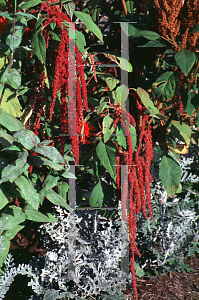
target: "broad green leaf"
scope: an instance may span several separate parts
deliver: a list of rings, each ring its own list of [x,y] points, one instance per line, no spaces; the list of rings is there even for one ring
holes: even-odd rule
[[[66,170],[66,171],[59,172],[61,173],[59,174],[65,178],[76,179],[76,176],[72,173],[70,173],[70,172]]]
[[[194,91],[190,92],[192,91],[186,92],[188,91],[185,91],[181,92],[181,95],[183,103],[184,106],[186,111],[190,117],[191,117],[194,111],[198,108],[199,104],[199,95],[193,92]]]
[[[156,40],[161,36],[157,33],[152,31],[146,30],[140,30],[140,31],[136,33],[135,37],[143,37],[149,40]]]
[[[120,103],[122,108],[123,106],[123,105],[127,99],[128,97],[128,88],[127,86],[122,84],[121,86],[117,87],[117,89],[116,90],[112,92],[113,99],[115,100],[115,104]]]
[[[160,75],[157,79],[152,85],[152,88],[156,96],[162,100],[172,100],[175,94],[176,84],[175,77],[172,71],[171,71],[163,73],[161,76]]]
[[[21,83],[21,76],[16,69],[11,69],[10,73],[7,73],[7,77],[5,83],[6,83],[12,87],[12,88],[17,89],[20,87]]]
[[[34,147],[32,150],[47,157],[53,161],[53,162],[58,163],[64,163],[64,160],[61,154],[60,153],[55,147],[51,146],[37,145],[39,146]]]
[[[10,146],[5,148],[1,151],[4,151],[9,152],[5,150],[14,151],[21,151],[21,150],[18,146],[14,145],[12,145]]]
[[[25,221],[25,215],[21,208],[14,205],[13,205],[6,207],[1,215],[0,220],[2,223],[1,229],[2,231],[14,228],[16,226],[21,223]]]
[[[8,239],[9,240],[13,239],[19,231],[23,229],[25,226],[20,225],[16,225],[14,228],[10,229],[5,233],[4,237]]]
[[[160,39],[154,40],[149,40],[144,38],[140,38],[142,39],[140,40],[138,45],[137,46],[137,47],[148,48],[156,48],[165,47],[166,45],[164,41]]]
[[[99,104],[99,100],[97,99],[91,98],[93,97],[88,97],[88,104],[89,102],[92,106],[97,107]]]
[[[119,128],[117,124],[116,130],[116,134],[118,143],[121,147],[122,146],[126,151],[127,147],[126,138],[122,129],[123,128]]]
[[[19,121],[14,117],[12,115],[0,108],[0,124],[10,131],[12,132],[15,131],[22,130],[20,129],[25,129],[25,126]]]
[[[128,36],[130,37],[134,37],[140,30],[136,28],[136,27],[131,24],[129,24],[128,29]]]
[[[103,128],[102,132],[104,135],[104,143],[106,143],[110,138],[115,129],[113,125],[112,125],[113,123],[113,119],[108,115],[106,115],[103,119],[102,126],[103,124]]]
[[[126,3],[127,10],[129,14],[133,13],[133,11],[134,5],[133,0],[127,0]]]
[[[64,199],[67,199],[67,195],[69,188],[69,186],[67,182],[62,181],[60,182],[59,182],[57,186],[58,190],[58,194]]]
[[[25,9],[30,8],[31,8],[43,2],[42,0],[30,0],[28,1],[27,1],[21,5],[21,8],[23,9],[27,8]]]
[[[78,48],[82,53],[83,54],[85,53],[85,49],[84,48],[86,45],[86,41],[84,36],[82,32],[81,34],[81,32],[77,30],[76,32],[75,30],[76,40],[76,44]]]
[[[44,183],[44,187],[47,189],[50,189],[56,186],[59,179],[59,176],[54,176],[50,174],[49,173],[45,179]]]
[[[167,193],[171,195],[174,195],[176,192],[178,188],[180,182],[181,176],[181,170],[180,166],[176,161],[169,157],[164,155],[161,161],[160,166],[159,172],[159,176],[163,185],[165,188]]]
[[[24,18],[15,24],[14,31],[14,36],[12,33],[12,29],[11,27],[9,35],[6,38],[6,43],[10,48],[13,52],[21,43],[23,34],[26,29],[27,25],[27,22],[25,18]]]
[[[104,102],[100,104],[97,109],[97,114],[99,115],[103,112],[105,108],[110,108],[109,104],[106,102]]]
[[[143,89],[139,87],[138,87],[136,91],[142,102],[147,109],[149,109],[150,103],[150,98],[148,93]]]
[[[3,16],[10,20],[13,20],[13,14],[12,13],[4,12],[0,11],[0,16]]]
[[[190,127],[186,124],[184,123],[180,124],[180,121],[172,121],[171,124],[171,128],[170,126],[171,133],[181,141],[186,142],[184,143],[189,144],[191,136],[191,132]]]
[[[97,155],[101,163],[104,167],[110,174],[113,177],[115,177],[116,171],[116,163],[115,150],[114,146],[110,145],[110,143],[104,144],[101,140],[100,143],[97,145],[96,150]]]
[[[37,30],[33,36],[32,41],[32,46],[36,55],[41,62],[44,63],[45,63],[46,55],[46,44],[45,39],[41,32],[41,28],[38,30]]]
[[[43,188],[39,193],[46,197],[49,201],[55,205],[61,206],[71,211],[71,208],[70,207],[62,197],[53,190],[51,189],[47,189]]]
[[[6,206],[9,202],[9,200],[5,195],[2,189],[1,190],[1,185],[0,188],[0,210]]]
[[[35,166],[47,165],[48,166],[53,169],[57,171],[63,170],[64,169],[64,165],[59,164],[45,158],[38,156],[30,156],[28,159],[29,164]]]
[[[152,100],[150,100],[149,108],[148,109],[152,116],[153,117],[160,119],[165,119],[165,118],[159,111],[155,106]]]
[[[126,71],[129,72],[133,72],[133,69],[131,63],[126,59],[121,57],[117,57],[120,61],[120,67],[121,69]]]
[[[29,168],[29,164],[20,159],[16,159],[18,160],[12,162],[12,163],[7,165],[2,171],[1,177],[0,184],[4,182],[13,180],[18,178],[23,172]]]
[[[195,53],[190,51],[186,49],[182,49],[174,55],[174,58],[176,62],[179,67],[184,73],[187,76],[189,72],[193,66],[196,60],[196,56]]]
[[[199,24],[195,24],[192,29],[189,30],[189,33],[195,33],[199,32]]]
[[[105,79],[105,81],[109,89],[112,91],[120,81],[118,79],[111,77],[109,77]]]
[[[3,241],[3,248],[0,252],[0,268],[1,270],[2,266],[6,259],[9,251],[10,246],[10,242],[6,237]]]
[[[38,209],[38,207],[40,203],[40,199],[38,194],[34,187],[31,183],[25,176],[21,176],[21,177],[17,179],[14,181],[17,186],[18,186],[20,194],[21,194],[22,198],[26,200],[28,204],[30,204],[33,208]]]
[[[65,10],[66,10],[67,15],[69,16],[71,20],[72,20],[75,10],[75,3],[71,1],[72,2],[67,3],[63,5]]]
[[[103,204],[103,201],[104,195],[101,183],[101,180],[99,180],[97,184],[92,191],[92,192],[89,198],[89,204],[94,208],[101,208]]]
[[[2,101],[0,106],[0,110],[1,109],[5,111],[14,117],[20,118],[22,116],[23,112],[22,106],[21,105],[18,99],[18,98],[14,92],[7,88],[6,88],[3,95]],[[0,98],[1,96],[1,91],[0,93]],[[21,125],[23,126],[22,123]]]
[[[38,136],[33,132],[29,130],[25,129],[18,131],[12,135],[19,140],[18,141],[27,149],[30,150],[38,144],[40,143],[40,140]]]
[[[79,11],[75,11],[75,13],[76,17],[80,19],[80,21],[82,21],[83,22],[85,26],[87,26],[89,30],[93,32],[102,42],[103,44],[103,37],[101,32],[97,25],[95,24],[90,16],[90,15],[87,14]]]
[[[57,222],[57,219],[55,218],[51,215],[51,218],[50,218],[46,215],[45,215],[32,207],[31,205],[27,205],[27,208],[26,206],[24,213],[25,211],[26,219],[37,222],[48,222],[52,223],[53,222]]]

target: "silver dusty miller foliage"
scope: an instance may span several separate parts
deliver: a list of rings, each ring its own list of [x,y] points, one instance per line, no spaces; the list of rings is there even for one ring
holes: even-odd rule
[[[126,273],[121,271],[120,264],[120,260],[125,255],[128,248],[128,232],[121,225],[121,220],[117,215],[114,219],[106,220],[108,219],[100,220],[100,216],[97,211],[88,211],[82,210],[70,212],[56,205],[54,215],[59,222],[42,224],[39,230],[43,239],[47,250],[46,256],[35,258],[26,265],[22,264],[16,268],[13,262],[13,256],[9,254],[5,263],[4,274],[0,276],[0,299],[3,299],[11,284],[18,273],[32,278],[28,284],[39,297],[33,296],[30,299],[34,300],[47,299],[49,294],[54,299],[72,299],[81,296],[83,299],[90,295],[102,297],[108,294],[120,294],[121,290],[125,289],[128,281],[128,277]]]
[[[189,155],[181,155],[178,161],[181,168],[181,179],[182,191],[172,197],[168,196],[166,191],[161,182],[156,176],[155,168],[152,169],[155,178],[151,191],[152,197],[151,201],[154,217],[154,221],[153,223],[149,217],[146,221],[140,213],[138,216],[137,226],[138,230],[137,244],[140,249],[145,245],[149,251],[147,256],[144,255],[139,262],[143,267],[148,266],[154,268],[160,268],[163,273],[169,271],[180,271],[187,254],[195,239],[197,239],[199,232],[199,216],[195,207],[199,207],[199,193],[193,189],[186,188],[199,182],[199,177],[191,172],[198,164],[198,157],[194,157]],[[159,158],[157,155],[157,161]]]

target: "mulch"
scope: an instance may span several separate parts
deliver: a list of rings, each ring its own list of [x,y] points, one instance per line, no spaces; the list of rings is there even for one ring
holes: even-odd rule
[[[195,270],[194,272],[187,273],[181,272],[171,273],[167,273],[163,275],[160,274],[156,277],[148,277],[146,276],[142,278],[137,278],[137,284],[138,296],[139,300],[159,300],[163,299],[172,300],[199,300],[199,256],[192,256],[185,261],[191,268]],[[123,293],[126,295],[127,299],[131,300],[135,299],[133,290],[133,286],[131,284]]]

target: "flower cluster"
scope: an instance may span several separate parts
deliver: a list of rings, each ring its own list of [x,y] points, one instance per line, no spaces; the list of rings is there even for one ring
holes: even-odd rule
[[[8,19],[6,17],[2,16],[0,18],[0,33],[5,33],[7,29],[7,27]]]

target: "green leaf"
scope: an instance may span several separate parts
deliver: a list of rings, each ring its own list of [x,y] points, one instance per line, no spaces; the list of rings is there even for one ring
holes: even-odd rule
[[[14,205],[12,205],[10,206],[5,208],[2,214],[1,215],[0,219],[2,222],[1,230],[3,231],[6,230],[14,228],[16,226],[21,223],[25,221],[25,215],[21,208]]]
[[[25,176],[21,176],[21,177],[17,179],[14,181],[17,186],[18,186],[20,194],[21,194],[22,198],[26,200],[28,204],[30,204],[33,208],[38,209],[38,207],[40,203],[40,199],[38,194],[34,187],[31,183]]]
[[[94,208],[101,208],[103,204],[103,201],[104,195],[101,183],[101,180],[99,180],[97,184],[92,191],[92,192],[89,198],[89,204]]]
[[[54,176],[50,174],[49,173],[45,179],[44,183],[44,187],[47,189],[50,189],[56,186],[59,179],[59,176]]]
[[[172,100],[172,99],[175,95],[175,90],[176,86],[175,77],[173,73],[174,72],[169,71],[164,73],[160,76],[158,78],[152,86],[152,88],[156,96],[162,100]]]
[[[7,74],[7,78],[6,83],[12,87],[12,88],[17,89],[20,87],[21,83],[21,76],[16,69],[11,69],[10,73]]]
[[[21,5],[21,8],[23,9],[27,8],[25,9],[30,8],[31,8],[43,2],[42,0],[30,0],[28,1],[27,1]]]
[[[75,3],[71,1],[72,2],[67,3],[63,5],[65,10],[66,10],[67,15],[69,16],[71,20],[72,20],[75,10]]]
[[[64,199],[67,199],[67,195],[69,188],[69,186],[67,182],[62,181],[60,182],[59,182],[57,186],[58,190],[58,194]]]
[[[97,155],[101,163],[104,167],[110,174],[113,177],[115,177],[116,171],[116,163],[115,150],[114,146],[110,144],[108,141],[108,143],[104,144],[101,140],[100,143],[97,145],[96,150]],[[109,146],[108,144],[109,143]]]
[[[105,108],[110,108],[109,104],[106,103],[108,102],[104,102],[100,104],[97,109],[97,114],[99,115],[103,112]]]
[[[192,29],[189,30],[189,33],[195,33],[199,32],[199,24],[195,24]]]
[[[0,186],[0,210],[6,206],[9,202],[8,198],[6,197],[2,189],[1,188]]]
[[[60,153],[56,148],[52,146],[39,145],[35,147],[32,150],[47,157],[53,161],[53,162],[58,163],[64,163],[64,160],[61,154]]]
[[[148,93],[143,89],[139,87],[138,87],[136,91],[142,102],[147,109],[149,109],[150,103],[150,98]]]
[[[118,79],[111,77],[109,77],[105,79],[105,81],[109,89],[112,91],[120,81]]]
[[[41,28],[38,30],[37,30],[33,36],[32,41],[32,46],[36,55],[40,61],[44,63],[46,59],[46,44],[44,36],[41,33]]]
[[[57,171],[63,170],[64,169],[64,165],[61,165],[54,162],[45,158],[38,156],[34,156],[34,155],[29,157],[28,161],[30,165],[37,166],[46,165],[53,169]]]
[[[139,37],[143,37],[149,40],[153,40],[151,41],[159,39],[160,35],[157,33],[152,31],[146,30],[139,30],[139,32],[137,32],[135,36],[136,38]]]
[[[1,270],[2,266],[6,259],[9,251],[10,246],[10,242],[9,240],[5,238],[3,241],[3,248],[0,252],[0,268]]]
[[[57,219],[55,218],[50,214],[51,216],[51,218],[50,218],[44,214],[35,209],[30,205],[27,205],[26,209],[25,207],[25,211],[26,219],[37,222],[48,222],[52,223],[53,222],[57,222]]]
[[[127,10],[129,14],[133,13],[134,4],[132,0],[127,0],[126,3]]]
[[[24,18],[15,24],[14,31],[14,36],[12,33],[12,29],[11,27],[9,35],[6,38],[6,43],[10,48],[13,52],[21,43],[23,34],[26,29],[27,25],[27,22],[25,18]]]
[[[169,157],[164,155],[161,161],[160,165],[159,176],[163,185],[165,188],[167,193],[171,195],[173,195],[175,194],[180,182],[181,176],[181,169],[179,165],[176,161]]]
[[[86,45],[86,41],[84,36],[83,33],[82,33],[79,31],[75,31],[76,39],[76,44],[78,48],[82,53],[83,55],[85,52],[85,48],[84,48]]]
[[[53,190],[51,189],[47,189],[43,188],[39,193],[46,197],[49,201],[55,205],[61,206],[65,208],[66,209],[71,211],[71,208],[70,207],[62,197]]]
[[[88,26],[88,29],[94,33],[101,41],[103,44],[103,37],[101,32],[97,25],[95,24],[90,16],[90,15],[87,14],[79,11],[75,11],[75,13],[76,17],[80,19],[80,21],[82,21],[87,28]]]
[[[117,87],[117,89],[116,90],[112,92],[113,100],[114,98],[115,102],[114,104],[119,103],[121,104],[121,107],[123,107],[123,105],[127,99],[128,97],[128,88],[127,86],[122,84],[121,86]]]
[[[10,114],[2,109],[0,109],[0,124],[10,131],[12,132],[13,131],[19,131],[17,130],[25,129],[25,126],[23,124]]]
[[[93,97],[89,97],[87,98],[88,100],[88,104],[89,102],[92,106],[97,107],[99,104],[99,100],[97,99],[91,98]]]
[[[180,124],[180,121],[172,121],[171,124],[171,128],[170,126],[171,133],[181,141],[185,142],[186,144],[190,144],[189,143],[191,136],[191,132],[190,127],[186,124],[184,123]]]
[[[9,240],[13,239],[19,231],[23,229],[25,226],[19,225],[15,226],[14,228],[10,229],[5,233],[4,237],[8,239]]]
[[[189,72],[193,66],[196,60],[196,56],[195,53],[190,51],[186,49],[182,49],[174,55],[174,58],[176,62],[179,67],[184,73],[187,76]]]
[[[30,150],[38,144],[40,143],[40,140],[38,136],[33,132],[29,130],[25,129],[18,131],[12,135],[19,140],[18,141],[27,149]]]
[[[120,61],[120,67],[121,69],[126,71],[129,72],[133,72],[133,69],[131,64],[127,59],[120,57],[117,56],[117,57]]]
[[[21,105],[18,99],[18,98],[14,92],[7,88],[6,88],[3,95],[2,101],[0,107],[2,109],[13,116],[19,118],[22,116],[23,112],[22,106]],[[0,93],[0,98],[1,96],[1,91]]]
[[[18,159],[17,160],[12,162],[12,163],[7,165],[2,171],[1,177],[0,184],[4,182],[16,179],[26,170],[29,168],[29,164],[27,164],[24,160]]]
[[[104,143],[105,143],[109,140],[115,129],[113,125],[112,126],[113,122],[113,119],[108,115],[106,115],[103,119],[102,125],[103,127],[102,133],[104,134]]]
[[[119,127],[117,124],[116,130],[116,134],[118,142],[118,144],[124,148],[126,151],[127,147],[126,138],[122,129],[123,128],[119,128]]]

